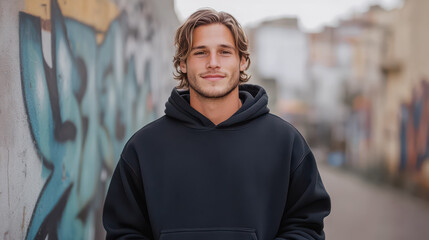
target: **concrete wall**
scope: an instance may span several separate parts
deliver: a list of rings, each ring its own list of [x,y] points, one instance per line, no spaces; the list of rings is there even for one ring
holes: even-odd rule
[[[429,32],[425,24],[429,19],[427,12],[429,8],[429,2],[424,0],[408,0],[397,14],[389,40],[387,57],[384,68],[386,83],[385,99],[386,107],[385,121],[390,126],[385,130],[389,133],[384,150],[387,156],[389,169],[391,174],[396,174],[402,177],[408,178],[413,182],[423,186],[429,191],[429,68]],[[394,149],[395,145],[400,147]]]
[[[0,1],[0,212],[0,239],[44,239],[48,238],[73,239],[102,239],[105,233],[101,225],[101,211],[109,180],[123,146],[129,137],[146,123],[158,117],[163,112],[165,100],[175,83],[172,78],[173,33],[178,24],[172,0],[142,0],[138,1],[78,0],[73,1],[21,0],[19,1]]]

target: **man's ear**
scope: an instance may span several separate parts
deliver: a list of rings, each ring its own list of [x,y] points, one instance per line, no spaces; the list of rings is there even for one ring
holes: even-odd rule
[[[180,64],[180,68],[181,72],[186,73],[187,71],[185,70],[187,70],[186,66],[186,62],[185,61],[181,61]]]
[[[241,56],[240,65],[240,71],[245,71],[247,69],[248,63],[248,62],[244,56],[242,58]]]

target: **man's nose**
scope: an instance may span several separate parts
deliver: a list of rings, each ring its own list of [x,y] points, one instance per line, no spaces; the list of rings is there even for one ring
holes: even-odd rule
[[[220,67],[219,62],[220,64],[219,58],[220,57],[216,55],[218,54],[213,53],[215,54],[210,54],[209,60],[208,62],[208,66],[206,67],[211,68],[218,68]]]

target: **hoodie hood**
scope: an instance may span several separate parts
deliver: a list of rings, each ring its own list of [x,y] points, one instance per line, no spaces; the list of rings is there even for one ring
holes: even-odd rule
[[[190,106],[190,99],[189,90],[179,90],[174,87],[166,105],[165,114],[170,117],[182,122],[189,127],[198,128],[226,128],[240,125],[248,121],[263,115],[269,112],[267,105],[268,103],[268,97],[264,89],[260,86],[248,84],[241,84],[239,87],[239,97],[242,103],[241,108],[228,119],[221,123],[216,125],[203,115]]]

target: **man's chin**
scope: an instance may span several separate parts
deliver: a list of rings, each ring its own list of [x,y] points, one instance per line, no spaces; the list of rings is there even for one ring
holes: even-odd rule
[[[216,89],[216,87],[211,88],[213,89],[207,89],[210,87],[204,88],[202,88],[190,86],[190,87],[195,93],[204,98],[217,99],[222,98],[228,96],[232,92],[238,87],[238,83],[237,85],[226,88]]]

